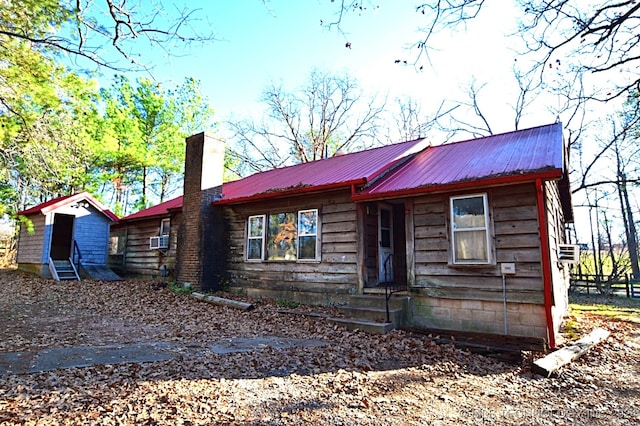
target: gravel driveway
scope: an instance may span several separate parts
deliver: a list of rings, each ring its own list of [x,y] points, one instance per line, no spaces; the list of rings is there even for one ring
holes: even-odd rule
[[[561,370],[557,376],[546,380],[530,372],[531,355],[520,365],[507,364],[446,345],[435,345],[430,339],[398,331],[382,336],[343,330],[313,316],[280,314],[272,301],[254,301],[257,309],[247,312],[207,304],[140,281],[103,282],[91,281],[58,283],[35,278],[10,270],[0,270],[0,354],[6,358],[17,355],[36,356],[44,352],[69,353],[93,360],[92,351],[102,348],[135,348],[142,358],[133,363],[122,357],[106,363],[87,362],[82,366],[16,373],[6,372],[0,376],[0,424],[222,424],[245,425],[313,424],[352,425],[465,425],[469,424],[620,425],[640,423],[640,350],[637,340],[640,330],[638,322],[614,321],[590,314],[576,318],[585,333],[598,325],[609,329],[613,336],[579,360]],[[169,354],[165,358],[145,360],[155,347]]]

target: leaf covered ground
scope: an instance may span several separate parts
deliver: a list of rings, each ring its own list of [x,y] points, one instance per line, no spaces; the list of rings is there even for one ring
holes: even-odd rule
[[[0,353],[39,351],[53,348],[169,341],[179,352],[172,360],[140,363],[118,363],[23,374],[6,374],[0,378],[0,424],[81,424],[100,425],[127,424],[166,425],[170,424],[291,425],[305,424],[360,425],[465,425],[469,424],[618,425],[640,423],[640,325],[633,318],[624,320],[583,311],[571,318],[573,334],[587,333],[599,325],[611,331],[611,338],[548,380],[530,372],[530,364],[535,355],[527,356],[519,366],[463,351],[451,345],[434,344],[429,338],[398,331],[382,336],[347,330],[328,324],[322,317],[279,313],[276,301],[255,300],[256,310],[246,312],[204,303],[139,280],[112,282],[91,281],[55,283],[6,269],[0,271]],[[282,350],[259,344],[245,352],[219,354],[207,349],[224,339],[266,337],[320,340],[324,345],[287,347]],[[300,305],[296,310],[304,313],[308,308]]]

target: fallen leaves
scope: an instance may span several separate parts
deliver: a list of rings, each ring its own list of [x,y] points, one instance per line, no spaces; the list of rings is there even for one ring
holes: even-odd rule
[[[531,358],[521,365],[511,365],[459,350],[451,344],[443,345],[398,331],[382,336],[350,331],[329,324],[321,318],[278,313],[276,303],[255,300],[256,309],[248,313],[200,302],[162,289],[153,290],[143,281],[58,283],[4,270],[0,272],[0,352],[29,351],[68,346],[101,345],[168,341],[183,349],[174,359],[156,362],[100,365],[2,377],[0,381],[0,424],[151,424],[361,424],[365,425],[410,424],[632,424],[640,421],[634,408],[640,401],[640,349],[627,343],[627,337],[638,333],[637,325],[624,323],[606,324],[614,336],[553,378],[541,379],[530,372]],[[221,342],[247,342],[267,336],[278,336],[284,343],[302,339],[320,340],[324,345],[301,346],[256,344],[251,351],[216,353],[210,348]],[[302,306],[295,311],[311,312],[311,308]],[[605,320],[593,316],[590,325]]]

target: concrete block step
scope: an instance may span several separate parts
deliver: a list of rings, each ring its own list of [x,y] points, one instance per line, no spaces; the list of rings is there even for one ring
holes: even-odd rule
[[[350,318],[375,322],[386,322],[387,320],[386,308],[365,307],[349,305],[338,306],[338,310],[346,316]],[[403,320],[404,310],[399,308],[389,308],[389,320],[397,327],[401,325]]]
[[[327,320],[331,323],[344,327],[350,330],[356,330],[356,329],[372,334],[385,334],[394,329],[394,325],[391,323],[386,323],[375,322],[360,320],[349,318],[328,318]]]
[[[367,295],[353,295],[349,296],[349,304],[352,305],[362,307],[370,307],[384,309],[386,305],[385,296],[384,294]],[[408,307],[410,298],[408,296],[394,295],[389,300],[389,307],[396,309],[404,309]]]

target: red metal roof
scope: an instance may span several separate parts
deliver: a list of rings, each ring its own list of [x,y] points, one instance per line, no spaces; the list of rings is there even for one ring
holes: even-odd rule
[[[431,147],[421,152],[388,176],[361,192],[355,195],[354,199],[370,199],[404,195],[431,190],[456,189],[454,187],[485,185],[489,182],[497,184],[541,178],[556,179],[561,177],[564,167],[564,147],[561,123],[544,126],[460,142]]]
[[[413,141],[400,143],[343,155],[263,172],[235,181],[223,184],[222,191],[222,199],[213,203],[222,204],[254,200],[276,196],[285,195],[336,188],[348,187],[354,184],[360,185],[370,181],[380,174],[388,170],[401,160],[423,149],[428,144],[423,138]]]
[[[82,192],[75,194],[59,197],[37,205],[28,209],[18,212],[18,215],[29,215],[39,213],[46,214],[51,211],[78,201],[85,200],[94,206],[98,210],[114,222],[118,222],[118,218],[116,215],[106,208],[96,199],[87,192]]]
[[[159,204],[137,212],[122,218],[120,221],[126,221],[143,219],[152,217],[157,216],[163,216],[168,214],[170,210],[182,208],[183,196],[180,196],[173,199],[164,202]]]

